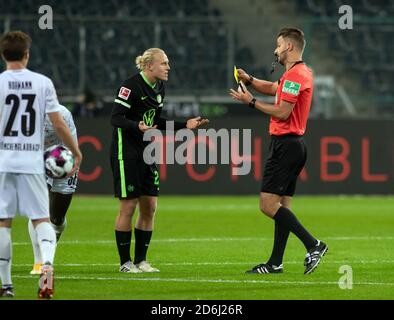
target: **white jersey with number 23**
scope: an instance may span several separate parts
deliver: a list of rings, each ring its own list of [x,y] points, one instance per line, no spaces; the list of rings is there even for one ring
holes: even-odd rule
[[[52,81],[47,77],[38,73],[33,72],[27,69],[21,69],[19,70],[9,70],[5,71],[0,74],[0,172],[38,174],[44,173],[44,163],[43,159],[44,143],[44,134],[45,114],[60,111],[59,103],[56,94]]]

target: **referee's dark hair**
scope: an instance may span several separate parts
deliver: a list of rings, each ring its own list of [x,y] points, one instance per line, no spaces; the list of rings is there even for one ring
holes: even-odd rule
[[[31,38],[25,33],[21,31],[11,31],[3,34],[0,40],[0,53],[6,61],[21,61],[29,50],[32,42]]]
[[[306,42],[303,31],[297,28],[291,28],[285,27],[287,28],[282,28],[279,32],[277,36],[277,38],[281,36],[283,37],[281,38],[286,38],[292,40],[293,44],[302,52],[305,48]]]

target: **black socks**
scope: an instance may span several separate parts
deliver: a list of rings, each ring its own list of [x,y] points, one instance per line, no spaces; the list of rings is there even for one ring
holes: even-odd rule
[[[135,255],[134,264],[137,264],[144,260],[146,260],[146,256],[152,234],[152,231],[146,231],[135,228],[134,230],[135,232]]]
[[[122,265],[128,261],[131,261],[130,252],[130,247],[132,232],[130,231],[119,231],[115,230],[116,240],[118,251],[120,257],[120,261],[121,265]]]
[[[278,210],[273,219],[281,226],[289,230],[297,236],[303,243],[305,247],[308,251],[314,247],[317,243],[317,241],[302,225],[298,220],[294,214],[288,209],[282,206]]]
[[[282,263],[285,249],[289,235],[290,232],[289,229],[281,225],[276,221],[275,222],[275,226],[274,243],[271,256],[267,263],[268,264],[272,266],[274,265],[279,267]]]

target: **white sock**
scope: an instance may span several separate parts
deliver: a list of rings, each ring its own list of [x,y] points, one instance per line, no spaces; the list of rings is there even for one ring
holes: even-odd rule
[[[63,224],[59,226],[52,223],[51,224],[51,225],[53,228],[56,234],[56,237],[57,241],[58,241],[61,235],[65,229],[67,225],[67,221],[65,217],[64,220]]]
[[[28,229],[30,237],[32,243],[34,258],[34,264],[42,264],[42,260],[40,248],[37,237],[37,234],[31,221],[32,220],[29,220],[28,225]]]
[[[37,235],[37,239],[41,250],[42,261],[44,264],[48,263],[53,264],[56,247],[56,236],[55,232],[50,223],[46,222],[42,222],[37,225],[35,229]]]
[[[7,286],[12,286],[11,273],[12,251],[11,228],[0,227],[0,276],[3,287]]]

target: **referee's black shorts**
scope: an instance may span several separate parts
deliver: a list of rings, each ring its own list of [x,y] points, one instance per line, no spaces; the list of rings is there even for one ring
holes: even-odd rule
[[[269,148],[269,153],[265,168],[261,188],[261,192],[276,194],[282,196],[293,196],[295,192],[297,179],[306,162],[307,156],[306,146],[302,136],[290,135],[285,135],[281,136],[271,136],[271,140]]]
[[[150,196],[158,196],[159,192],[159,173],[156,164],[149,165],[145,163],[143,159],[130,159],[120,160],[116,158],[111,158],[111,166],[113,175],[114,191],[115,198],[124,199],[130,199],[137,198],[143,195]]]

